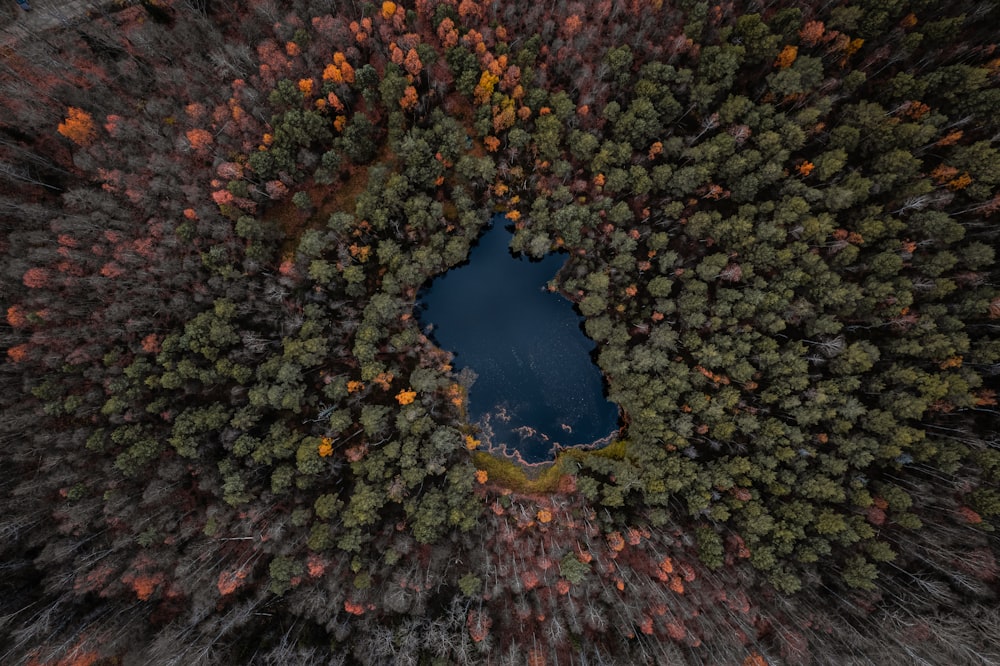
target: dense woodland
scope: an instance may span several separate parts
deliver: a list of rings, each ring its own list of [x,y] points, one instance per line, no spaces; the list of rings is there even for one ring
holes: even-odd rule
[[[994,2],[970,0],[523,1],[151,0],[112,4],[78,25],[36,35],[0,51],[0,297],[5,315],[0,370],[0,662],[14,664],[866,664],[1000,664],[997,525],[1000,518],[1000,296],[995,251],[1000,233],[1000,10]],[[604,449],[567,451],[546,468],[527,470],[492,454],[464,413],[470,382],[423,333],[413,311],[418,289],[462,261],[495,210],[516,228],[512,249],[536,256],[562,250],[567,263],[548,286],[576,303],[623,424],[617,439]]]

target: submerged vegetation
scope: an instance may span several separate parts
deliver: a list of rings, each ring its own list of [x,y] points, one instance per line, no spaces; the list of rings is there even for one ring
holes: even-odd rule
[[[0,370],[0,435],[4,444],[1,507],[0,656],[5,663],[719,663],[998,663],[995,530],[1000,512],[997,391],[1000,303],[995,258],[1000,200],[998,7],[973,0],[518,2],[182,2],[129,3],[4,51],[0,73],[0,208],[5,362]],[[512,249],[539,257],[561,248],[570,258],[552,286],[575,301],[624,424],[620,439],[600,451],[564,451],[550,468],[528,472],[484,452],[466,417],[467,381],[420,330],[412,309],[420,286],[462,261],[496,208],[516,227]]]

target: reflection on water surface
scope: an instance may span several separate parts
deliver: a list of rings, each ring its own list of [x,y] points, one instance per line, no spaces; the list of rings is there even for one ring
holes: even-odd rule
[[[604,397],[602,375],[589,357],[594,345],[580,329],[581,319],[567,299],[545,288],[565,261],[565,255],[551,254],[539,262],[512,256],[507,247],[511,237],[499,215],[471,252],[469,262],[437,278],[420,296],[420,320],[441,348],[454,353],[456,370],[468,368],[478,376],[469,394],[469,419],[483,430],[482,442],[520,454],[526,463],[534,463],[552,459],[554,447],[590,444],[609,437],[617,428],[618,408]]]

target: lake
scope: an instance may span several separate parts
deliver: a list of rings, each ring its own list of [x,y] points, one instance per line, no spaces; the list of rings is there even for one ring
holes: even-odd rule
[[[505,217],[497,215],[471,251],[468,262],[436,278],[418,299],[418,318],[437,346],[454,354],[455,370],[469,369],[478,376],[468,394],[468,417],[480,430],[484,448],[518,457],[530,464],[553,459],[556,448],[607,443],[618,428],[618,408],[605,397],[603,377],[589,355],[595,345],[581,330],[582,319],[568,299],[545,288],[567,259],[565,254],[552,253],[540,261],[513,255],[508,248],[512,234],[504,227]]]

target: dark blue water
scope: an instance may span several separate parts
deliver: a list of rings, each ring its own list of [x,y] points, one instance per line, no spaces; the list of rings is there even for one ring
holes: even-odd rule
[[[513,256],[508,248],[512,234],[503,226],[504,218],[498,215],[470,253],[469,262],[437,278],[420,296],[419,320],[439,347],[453,353],[455,370],[470,368],[478,376],[468,395],[469,420],[481,428],[483,445],[519,455],[527,464],[551,460],[556,448],[592,444],[608,439],[618,426],[618,408],[604,397],[602,375],[589,356],[594,344],[580,329],[581,318],[567,299],[545,288],[563,264],[566,255],[551,254],[539,262]]]

